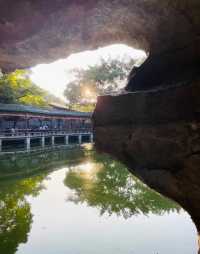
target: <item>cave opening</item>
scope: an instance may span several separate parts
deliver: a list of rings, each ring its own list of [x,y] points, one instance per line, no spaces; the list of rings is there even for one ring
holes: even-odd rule
[[[185,1],[180,0],[158,1],[132,1],[128,0],[118,1],[87,1],[49,0],[37,1],[23,0],[19,1],[4,0],[0,2],[0,67],[5,73],[18,69],[28,68],[39,63],[50,62],[78,51],[82,51],[116,43],[123,43],[150,52],[147,60],[138,70],[134,69],[130,75],[127,90],[132,93],[115,96],[107,96],[107,92],[98,100],[93,117],[95,125],[95,133],[96,145],[99,149],[112,155],[127,165],[132,173],[136,175],[152,188],[178,202],[189,212],[199,231],[200,226],[199,209],[200,200],[199,179],[199,142],[200,138],[199,115],[200,110],[199,97],[199,69],[200,49],[199,45],[200,4],[199,0]],[[62,96],[61,101],[66,99],[59,89],[58,78],[52,84],[52,92],[54,96]],[[88,88],[80,92],[85,93],[91,102],[95,97],[93,91]],[[48,76],[55,71],[48,70]],[[36,69],[32,69],[33,75]],[[74,100],[74,96],[70,97]]]
[[[140,66],[147,58],[147,54],[142,50],[135,49],[124,44],[114,44],[108,46],[91,50],[75,53],[64,59],[60,59],[51,63],[45,64],[40,64],[31,68],[29,75],[30,79],[38,86],[43,89],[48,90],[48,92],[56,97],[61,101],[70,104],[70,100],[73,92],[77,94],[77,98],[72,98],[79,104],[92,103],[96,103],[97,98],[99,95],[120,93],[120,91],[124,89],[127,84],[131,70]],[[69,90],[66,88],[70,86]],[[69,92],[70,96],[67,96]]]

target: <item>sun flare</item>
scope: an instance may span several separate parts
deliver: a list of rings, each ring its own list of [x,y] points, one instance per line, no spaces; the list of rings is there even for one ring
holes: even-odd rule
[[[33,82],[42,88],[47,90],[56,96],[64,100],[65,100],[63,93],[65,89],[67,83],[73,80],[74,78],[72,71],[75,68],[86,68],[91,65],[94,65],[99,62],[101,58],[108,59],[108,58],[123,59],[129,57],[133,58],[140,61],[146,57],[145,51],[134,49],[122,44],[117,44],[91,51],[87,51],[80,53],[70,55],[68,58],[59,60],[49,64],[41,64],[36,66],[31,69],[31,73],[30,77]],[[86,91],[86,95],[90,98],[90,91]],[[93,99],[96,98],[92,95]]]

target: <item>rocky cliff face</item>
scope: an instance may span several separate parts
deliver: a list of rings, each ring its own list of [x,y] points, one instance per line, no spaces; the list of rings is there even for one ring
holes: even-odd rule
[[[133,173],[148,185],[153,188],[176,201],[190,213],[199,231],[200,227],[199,205],[200,203],[200,106],[199,98],[200,90],[200,79],[191,84],[174,88],[168,88],[160,90],[154,90],[146,92],[139,92],[131,93],[114,97],[108,96],[99,98],[94,115],[96,147],[100,150],[109,153],[125,163]]]
[[[130,170],[150,186],[165,195],[177,201],[190,213],[200,232],[200,155],[200,79],[199,75],[200,43],[200,0],[110,0],[34,0],[0,0],[0,68],[7,71],[17,68],[25,68],[40,63],[49,62],[76,52],[114,43],[125,43],[134,47],[144,49],[149,54],[149,58],[136,72],[132,72],[127,88],[130,93],[115,97],[109,96],[99,98],[94,115],[96,145],[99,149],[115,156],[129,166]]]
[[[93,117],[96,143],[96,147],[101,151],[109,153],[126,164],[132,173],[136,175],[149,186],[164,195],[178,202],[191,216],[197,228],[200,233],[200,141],[200,81],[199,62],[195,60],[184,67],[187,61],[180,63],[180,70],[172,63],[169,69],[164,69],[162,64],[156,69],[154,69],[157,56],[148,59],[136,72],[130,79],[127,89],[133,91],[122,95],[116,96],[105,96],[99,98]],[[162,58],[162,63],[166,61],[166,58]],[[177,61],[178,57],[174,60]]]

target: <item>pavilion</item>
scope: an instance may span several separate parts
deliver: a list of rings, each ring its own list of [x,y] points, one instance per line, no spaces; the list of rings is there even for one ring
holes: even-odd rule
[[[32,147],[38,147],[43,149],[50,146],[79,144],[86,143],[93,143],[93,131],[91,117],[92,117],[92,113],[73,111],[63,107],[51,106],[52,107],[41,108],[16,104],[0,104],[0,152],[5,151],[19,147],[28,151],[30,151]]]
[[[0,104],[0,131],[8,131],[12,129],[23,130],[38,130],[45,126],[49,130],[73,130],[81,128],[91,128],[92,124],[91,123],[91,119],[92,113],[81,112],[69,110],[66,108],[60,108],[52,106],[51,107],[41,108],[32,106],[28,106],[19,104]]]

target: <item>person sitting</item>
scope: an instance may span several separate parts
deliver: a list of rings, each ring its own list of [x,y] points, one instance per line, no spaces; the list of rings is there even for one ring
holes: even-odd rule
[[[14,136],[15,134],[15,128],[11,128],[11,135]]]

